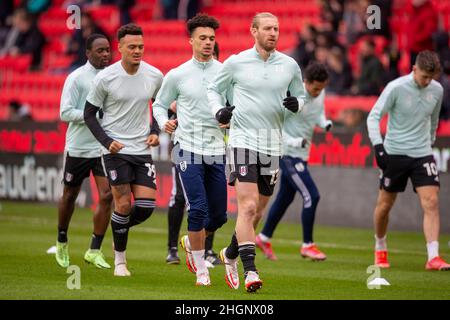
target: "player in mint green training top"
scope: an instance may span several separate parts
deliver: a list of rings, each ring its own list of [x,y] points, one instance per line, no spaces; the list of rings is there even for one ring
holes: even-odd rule
[[[230,166],[229,184],[234,185],[236,190],[238,206],[238,213],[235,231],[229,246],[220,252],[225,265],[227,285],[236,290],[239,286],[239,277],[236,264],[239,255],[244,266],[245,287],[248,292],[253,292],[261,288],[262,283],[255,265],[255,229],[273,192],[279,169],[279,158],[282,152],[282,130],[286,109],[294,113],[299,112],[304,104],[305,95],[299,66],[292,58],[276,50],[279,34],[279,23],[277,17],[270,13],[258,13],[253,19],[250,30],[255,40],[254,47],[232,56],[225,61],[215,80],[208,88],[208,97],[211,110],[220,124],[230,123],[228,157],[227,161]],[[222,95],[232,89],[232,107],[224,107]]]
[[[375,150],[376,161],[382,172],[380,179],[380,189],[374,214],[375,230],[375,265],[384,268],[390,267],[387,255],[386,237],[390,210],[394,204],[398,193],[404,191],[409,178],[418,196],[424,213],[423,228],[427,244],[428,258],[425,268],[429,270],[450,270],[450,266],[439,255],[439,199],[438,195],[440,186],[438,171],[432,153],[432,146],[435,141],[436,133],[443,96],[443,87],[433,79],[440,71],[440,62],[436,53],[429,51],[423,51],[418,55],[412,72],[389,83],[383,91],[369,115],[367,121],[369,136]],[[383,142],[379,126],[381,118],[388,113],[387,132]]]
[[[86,44],[88,61],[85,65],[72,72],[66,79],[61,98],[61,106],[60,110],[61,120],[69,123],[66,135],[64,175],[63,179],[64,183],[63,195],[58,206],[58,238],[56,243],[57,251],[55,256],[58,264],[66,269],[70,264],[67,234],[71,217],[74,211],[75,201],[80,191],[81,185],[85,178],[89,178],[92,171],[98,189],[99,197],[99,205],[94,214],[94,228],[90,248],[85,254],[84,259],[98,268],[111,268],[100,251],[103,238],[110,220],[112,196],[108,181],[101,160],[101,146],[85,124],[83,114],[87,96],[95,76],[110,63],[111,57],[109,40],[103,35],[95,34],[89,37]]]

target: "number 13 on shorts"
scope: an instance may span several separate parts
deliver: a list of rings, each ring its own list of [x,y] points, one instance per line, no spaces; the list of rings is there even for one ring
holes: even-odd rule
[[[153,178],[154,180],[156,177],[156,172],[155,165],[150,163],[145,163],[145,165],[148,169],[148,173],[147,174],[148,176]]]

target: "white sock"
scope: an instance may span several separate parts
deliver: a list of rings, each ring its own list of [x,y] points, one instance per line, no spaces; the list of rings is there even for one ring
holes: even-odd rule
[[[311,246],[315,244],[313,243],[303,243],[302,246],[302,248],[312,247]]]
[[[375,245],[375,250],[381,250],[385,251],[387,250],[386,235],[384,237],[380,238],[379,238],[375,235],[376,244]]]
[[[191,252],[193,256],[194,262],[197,269],[197,274],[206,273],[208,273],[208,270],[204,259],[205,249],[196,251],[192,250]]]
[[[428,261],[429,261],[438,256],[439,256],[439,242],[437,241],[434,241],[427,243]]]
[[[126,263],[126,251],[121,252],[115,251],[114,250],[115,254],[115,265]]]
[[[260,239],[264,242],[270,242],[270,238],[263,234],[264,233],[259,233],[259,235]]]

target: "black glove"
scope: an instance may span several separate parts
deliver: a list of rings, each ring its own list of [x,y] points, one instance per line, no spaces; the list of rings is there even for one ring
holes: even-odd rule
[[[172,120],[177,118],[177,116],[175,112],[174,112],[170,109],[168,109],[168,116],[169,120]]]
[[[283,105],[292,112],[295,113],[299,110],[299,105],[298,101],[296,97],[291,97],[290,92],[291,91],[287,91],[287,96],[283,101]]]
[[[387,168],[388,160],[388,155],[385,150],[383,144],[378,144],[374,146],[375,151],[375,155],[377,164],[380,169],[384,170]]]
[[[303,139],[301,143],[301,148],[306,148],[306,147],[308,143],[309,142],[305,139]]]
[[[102,108],[100,108],[98,112],[99,116],[99,119],[103,119],[104,114]]]
[[[235,106],[231,106],[231,107],[228,106],[221,109],[216,113],[215,117],[219,123],[223,124],[227,124],[229,123],[232,116],[232,111],[234,110]]]

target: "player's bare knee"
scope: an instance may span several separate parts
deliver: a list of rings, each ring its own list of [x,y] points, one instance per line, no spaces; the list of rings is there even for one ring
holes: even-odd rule
[[[389,213],[393,206],[393,202],[387,201],[379,201],[377,204],[377,211],[382,214],[385,215],[386,215]]]
[[[104,191],[100,192],[99,196],[99,200],[101,203],[106,205],[111,204],[111,203],[113,199],[112,192],[109,190]]]
[[[377,203],[377,207],[378,211],[380,211],[384,213],[388,213],[392,208],[395,202],[395,198],[386,197],[382,197],[382,196],[378,198]]]
[[[250,201],[246,202],[241,206],[241,210],[240,214],[244,217],[253,221],[255,218],[257,214],[257,206],[256,202]]]
[[[257,211],[257,207],[258,206],[249,204],[250,205],[242,206],[241,207],[238,213],[239,214],[239,218],[249,224],[253,224],[256,218]]]
[[[433,195],[429,195],[422,197],[422,206],[425,212],[428,213],[438,213],[439,207],[439,203],[437,194],[431,194]]]
[[[65,203],[74,203],[79,193],[79,188],[73,187],[65,187],[62,199]]]

